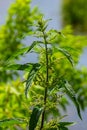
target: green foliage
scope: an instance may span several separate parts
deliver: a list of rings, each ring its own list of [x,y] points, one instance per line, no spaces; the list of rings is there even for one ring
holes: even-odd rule
[[[7,19],[5,25],[1,26],[0,29],[0,66],[4,67],[2,66],[4,65],[4,61],[6,61],[15,51],[23,46],[23,40],[28,34],[29,36],[29,32],[30,34],[32,30],[33,30],[32,25],[34,22],[34,20],[37,20],[39,16],[39,13],[37,9],[35,8],[31,10],[30,5],[30,0],[15,0],[15,1],[10,7],[8,11],[8,14]],[[2,69],[0,69],[0,81],[6,81],[8,79],[12,78],[12,73],[14,72],[9,71],[9,72]],[[15,57],[14,55],[14,57],[18,58],[17,53]],[[4,51],[4,56],[3,54]],[[20,51],[19,53],[21,53]]]
[[[64,0],[63,3],[62,16],[63,14],[62,18],[63,16],[63,24],[66,25],[72,25],[75,31],[76,32],[80,31],[81,32],[87,32],[87,17],[86,13],[87,7],[87,1],[85,0],[75,0],[77,1],[73,0],[65,0],[67,1]]]
[[[68,126],[73,123],[69,122],[61,122],[61,118],[60,108],[65,110],[68,102],[66,98],[66,93],[74,103],[77,110],[78,116],[82,119],[80,111],[80,106],[84,110],[87,105],[87,69],[83,69],[81,70],[77,69],[77,65],[79,61],[79,57],[83,51],[84,47],[87,46],[87,41],[85,36],[74,36],[72,31],[70,27],[66,28],[60,32],[52,29],[47,31],[48,21],[50,20],[44,20],[38,16],[36,10],[31,11],[30,7],[27,3],[31,1],[25,0],[26,1],[17,0],[15,5],[13,4],[9,12],[9,16],[5,27],[7,33],[4,32],[3,39],[4,40],[0,40],[1,44],[0,45],[0,57],[2,62],[0,63],[1,78],[0,80],[7,80],[8,74],[7,72],[13,73],[12,69],[13,70],[20,70],[25,71],[25,77],[23,83],[25,84],[20,84],[20,81],[13,81],[5,85],[4,83],[0,84],[0,98],[2,99],[0,103],[1,108],[0,109],[1,114],[0,116],[2,125],[0,129],[7,129],[7,128],[15,130],[16,129],[21,128],[25,130],[27,127],[33,130],[35,129],[38,130],[68,130]],[[38,63],[30,63],[27,60],[27,64],[17,64],[13,61],[21,56],[32,52],[38,53]],[[21,42],[26,36],[32,34],[37,38],[32,44],[27,47],[23,48]],[[38,20],[39,18],[38,23],[35,21],[34,25],[36,25],[35,27],[31,26],[34,20]],[[3,51],[8,48],[9,48],[9,52],[5,50],[5,54],[3,57]],[[8,123],[13,123],[13,126],[8,126]],[[25,88],[25,94],[27,98],[26,99],[23,93]],[[20,125],[20,120],[24,122]],[[6,45],[6,49],[2,45]],[[4,76],[1,75],[3,71]],[[27,17],[24,19],[25,15]],[[11,20],[11,23],[8,22]],[[15,46],[12,44],[15,43]],[[7,42],[10,44],[6,44]],[[2,65],[1,63],[3,63],[3,67]],[[21,21],[22,18],[22,23]],[[50,116],[50,121],[49,119]]]
[[[76,123],[70,122],[58,122],[58,120],[51,120],[48,124],[47,128],[46,126],[45,129],[42,130],[68,130],[67,126],[71,126],[75,124]]]
[[[53,39],[53,41],[56,45],[58,42],[58,46],[64,48],[66,48],[70,54],[71,56],[72,54],[72,58],[74,61],[74,69],[72,69],[68,63],[67,65],[67,60],[65,60],[65,57],[64,57],[59,53],[54,52],[53,57],[51,57],[55,59],[55,61],[53,65],[56,70],[55,73],[56,71],[56,77],[59,77],[59,75],[68,81],[69,81],[69,82],[77,94],[78,95],[76,95],[80,105],[82,106],[80,107],[84,110],[87,105],[87,91],[86,93],[87,89],[86,87],[87,83],[87,78],[86,80],[87,74],[87,70],[86,66],[84,69],[84,67],[82,68],[78,68],[77,66],[79,62],[79,58],[84,50],[84,49],[87,45],[87,41],[86,36],[73,35],[72,28],[71,30],[70,26],[68,26],[63,30],[60,32],[66,37],[62,37],[60,36],[55,38],[57,39]]]
[[[26,86],[25,87],[25,92],[26,96],[29,95],[28,97],[30,102],[29,103],[29,107],[34,107],[32,113],[29,118],[29,128],[33,130],[36,128],[41,130],[45,128],[46,130],[49,123],[48,124],[48,119],[51,113],[53,119],[58,119],[59,113],[59,109],[57,106],[57,105],[62,106],[61,103],[65,93],[70,96],[71,100],[74,101],[79,117],[82,119],[81,117],[80,108],[73,89],[69,83],[64,81],[63,79],[67,79],[67,77],[63,76],[62,77],[60,76],[65,74],[64,73],[62,70],[60,73],[57,72],[61,70],[62,69],[57,68],[58,65],[60,68],[61,62],[60,63],[61,55],[65,58],[61,60],[65,63],[62,65],[66,65],[66,59],[73,65],[73,60],[71,55],[66,46],[65,48],[60,45],[60,43],[54,41],[57,41],[57,37],[59,39],[61,39],[62,35],[60,35],[60,33],[54,30],[49,30],[48,32],[46,31],[47,25],[47,21],[41,19],[36,24],[36,31],[35,35],[36,37],[40,37],[41,41],[37,42],[36,41],[35,47],[32,43],[31,46],[29,48],[35,52],[39,54],[39,63],[31,64],[33,63],[28,63],[24,65],[19,65],[17,64],[13,65],[9,65],[8,69],[23,70],[27,70],[28,74],[27,73],[27,78],[25,81]],[[50,126],[50,129],[54,129],[68,130],[68,127],[67,129],[66,124],[68,125],[71,123],[64,123],[64,125],[61,125],[61,123],[59,123],[60,119],[59,119],[58,124],[57,124]],[[52,35],[56,35],[56,39],[55,37],[53,40],[51,40],[53,36],[48,35],[50,32],[54,34]],[[41,110],[39,112],[39,108],[33,106],[38,106],[43,109],[42,113]],[[23,51],[24,55],[27,49],[22,49]],[[17,50],[17,54],[21,54]],[[73,67],[69,68],[73,71]],[[40,94],[37,90],[37,87],[40,92]],[[41,116],[40,121],[39,118],[40,114]],[[28,89],[30,87],[29,91],[28,93]],[[41,94],[41,91],[44,91],[44,93],[42,92]],[[58,64],[57,66],[57,62],[58,60]],[[38,122],[39,119],[39,124]],[[46,124],[46,129],[45,127]],[[71,91],[72,89],[72,93]],[[36,114],[36,118],[35,116]],[[33,122],[33,126],[32,124]]]
[[[5,84],[6,83],[1,83],[0,86],[0,100],[1,98],[0,105],[0,121],[1,119],[0,124],[1,128],[0,129],[3,128],[3,130],[5,129],[9,129],[7,128],[14,130],[16,130],[18,126],[19,127],[25,128],[27,123],[28,123],[27,120],[28,117],[29,119],[29,115],[30,111],[28,111],[28,102],[29,101],[25,100],[24,96],[23,92],[24,94],[24,90],[22,82],[21,83],[20,79],[15,80],[17,81],[13,81],[9,83]]]

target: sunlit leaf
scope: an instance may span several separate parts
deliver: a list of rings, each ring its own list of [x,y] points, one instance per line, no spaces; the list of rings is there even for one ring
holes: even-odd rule
[[[37,125],[37,123],[41,114],[42,110],[42,109],[36,106],[35,108],[34,106],[34,108],[31,115],[29,123],[29,130],[35,130],[35,129]]]

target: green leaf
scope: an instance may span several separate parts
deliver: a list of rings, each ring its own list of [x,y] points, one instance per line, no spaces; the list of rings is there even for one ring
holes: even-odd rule
[[[27,53],[27,52],[30,47],[28,46],[29,47],[22,48],[17,50],[8,60],[9,61],[17,57],[26,53]]]
[[[67,92],[69,92],[69,93],[72,97],[76,97],[74,96],[76,95],[74,90],[71,85],[70,85],[68,81],[65,81],[65,90],[66,88]]]
[[[58,88],[65,88],[67,94],[71,99],[75,105],[78,113],[78,115],[82,121],[82,119],[80,109],[79,103],[78,103],[75,92],[72,87],[68,82],[68,80],[67,82],[64,78],[63,80],[63,76],[60,80],[59,85],[58,83]]]
[[[71,55],[67,50],[63,48],[58,48],[60,47],[56,48],[54,46],[55,51],[59,51],[68,59],[72,66],[74,65],[74,62]]]
[[[34,41],[31,45],[26,53],[30,52],[31,50],[31,48],[32,50],[34,46],[39,43],[43,43],[40,41]]]
[[[59,125],[63,127],[70,126],[74,125],[76,123],[72,122],[59,122]]]
[[[27,96],[28,90],[30,86],[31,86],[34,79],[37,73],[37,72],[40,68],[40,64],[36,63],[38,64],[33,64],[32,68],[29,73],[27,78],[26,83],[25,94],[27,98]]]
[[[68,130],[68,128],[66,127],[61,127],[63,126],[59,127],[59,130]]]
[[[11,70],[18,70],[25,71],[30,70],[31,66],[32,68],[32,63],[28,63],[24,64],[23,65],[21,64],[17,64],[9,65],[4,69]]]
[[[42,109],[36,106],[35,108],[34,106],[34,108],[31,115],[29,123],[29,130],[35,130],[35,129],[37,125],[37,123],[42,112]]]
[[[77,99],[75,95],[75,92],[72,87],[68,82],[69,81],[65,81],[65,85],[64,86],[69,97],[71,98],[75,105],[77,109],[78,115],[82,121],[82,119],[80,109]]]
[[[21,55],[23,55],[31,51],[36,44],[41,43],[41,41],[34,41],[30,46],[20,49],[19,49],[7,60],[7,64],[8,63],[12,60]]]
[[[71,55],[67,50],[62,48],[58,48],[59,51],[64,54],[71,64],[73,67],[74,63],[74,62]]]
[[[0,120],[0,126],[7,126],[11,125],[24,123],[25,122],[21,119],[11,118],[12,119],[8,119]]]
[[[67,126],[71,126],[75,124],[74,122],[59,122],[58,125],[59,130],[68,130]]]

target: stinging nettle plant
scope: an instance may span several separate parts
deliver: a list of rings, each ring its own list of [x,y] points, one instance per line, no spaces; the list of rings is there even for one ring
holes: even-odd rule
[[[60,120],[66,116],[60,116],[60,111],[59,109],[64,106],[63,104],[65,95],[68,95],[75,105],[77,110],[78,116],[82,119],[78,102],[76,98],[76,95],[72,87],[67,80],[67,79],[64,73],[58,74],[58,64],[60,64],[60,62],[66,61],[66,64],[71,64],[73,70],[73,65],[74,65],[72,57],[70,53],[71,52],[68,52],[66,48],[61,47],[58,43],[54,42],[54,39],[58,38],[59,36],[63,37],[62,33],[58,31],[53,29],[49,30],[47,30],[49,20],[44,20],[41,17],[37,24],[36,22],[35,25],[35,30],[33,34],[38,40],[34,41],[30,46],[23,48],[19,50],[9,58],[6,64],[7,64],[6,69],[26,71],[27,73],[27,77],[24,82],[25,88],[25,94],[26,98],[29,102],[29,117],[24,119],[14,118],[10,119],[6,119],[0,122],[0,124],[2,123],[3,125],[9,122],[9,124],[24,123],[26,123],[26,127],[28,124],[28,129],[31,130],[68,130],[67,126],[71,125],[74,123],[72,122],[64,122]],[[36,63],[16,64],[11,64],[11,61],[17,57],[21,55],[24,55],[31,52],[35,52],[38,56],[38,62]]]

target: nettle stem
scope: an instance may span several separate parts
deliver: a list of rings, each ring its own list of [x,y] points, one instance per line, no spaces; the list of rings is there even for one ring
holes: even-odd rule
[[[46,105],[47,97],[48,83],[48,53],[47,42],[45,33],[43,31],[43,34],[44,38],[43,36],[45,44],[45,48],[46,60],[46,83],[45,87],[44,100],[44,109],[42,114],[41,125],[40,130],[42,130],[44,123],[45,115]]]

